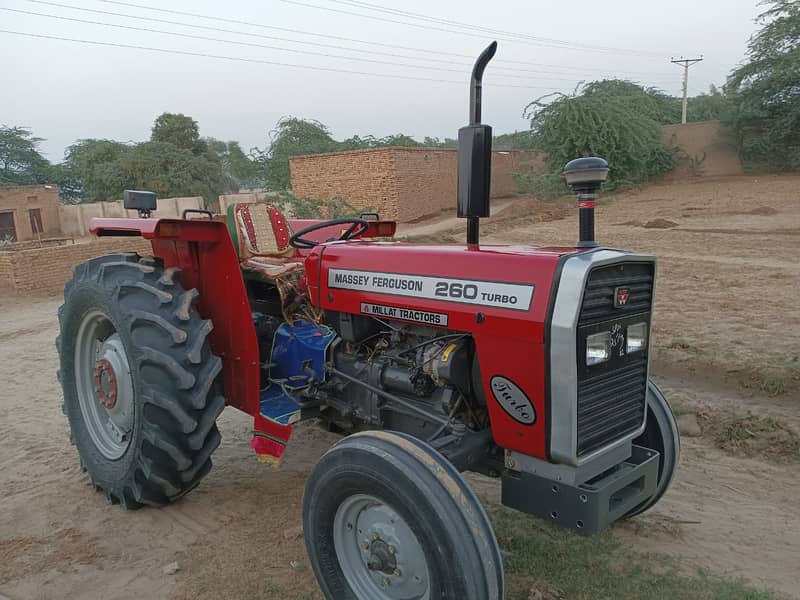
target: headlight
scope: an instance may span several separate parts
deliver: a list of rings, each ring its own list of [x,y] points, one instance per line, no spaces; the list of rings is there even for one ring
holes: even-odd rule
[[[643,322],[628,325],[626,340],[626,350],[628,354],[643,350],[647,344],[647,323]]]
[[[602,332],[587,336],[586,341],[586,366],[592,366],[607,361],[610,355],[611,336],[609,332]]]

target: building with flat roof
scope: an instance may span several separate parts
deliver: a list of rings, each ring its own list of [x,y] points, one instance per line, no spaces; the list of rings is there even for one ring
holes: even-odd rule
[[[57,185],[45,184],[40,185],[0,186],[0,241],[25,241],[61,235],[59,213],[59,190]]]
[[[368,149],[289,157],[292,191],[296,196],[326,200],[341,198],[355,209],[377,211],[384,218],[407,222],[456,207],[457,153],[456,149],[417,147],[384,147]],[[514,173],[542,164],[542,156],[538,153],[515,151],[493,151],[492,159],[491,199],[517,194],[518,189]]]

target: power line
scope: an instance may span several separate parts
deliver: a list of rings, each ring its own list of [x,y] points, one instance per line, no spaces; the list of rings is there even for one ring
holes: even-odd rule
[[[0,7],[0,10],[22,14],[50,18],[67,21],[129,30],[175,36],[184,38],[275,50],[317,56],[395,66],[417,69],[439,71],[464,74],[466,70],[429,66],[414,65],[406,63],[356,57],[352,57],[333,54],[288,48],[248,42],[244,42],[156,29],[89,20],[4,7]],[[557,81],[566,81],[574,83],[576,79],[555,78],[538,76],[537,79]],[[502,76],[517,79],[529,80],[530,76],[509,75],[505,74]]]
[[[0,33],[15,35],[33,38],[63,41],[80,44],[150,51],[160,53],[218,59],[239,62],[262,64],[319,71],[406,80],[410,80],[464,85],[464,81],[385,73],[368,72],[310,65],[306,65],[243,57],[237,57],[207,53],[153,47],[73,38],[0,29]],[[531,86],[500,83],[496,83],[492,86],[499,87],[525,89],[553,89],[547,86]]]
[[[367,45],[404,50],[411,52],[421,52],[428,55],[435,54],[464,58],[469,60],[468,66],[471,66],[475,56],[442,50],[434,50],[333,35],[307,31],[294,28],[281,27],[248,21],[192,12],[156,7],[119,0],[98,0],[103,3],[183,16],[188,16],[201,19],[236,24],[297,34]],[[572,70],[586,72],[586,69],[567,65],[562,65],[498,58],[493,63],[501,63]],[[441,60],[425,56],[416,57],[391,54],[386,55],[419,60],[425,60],[437,62],[449,62],[449,64],[465,64]],[[91,10],[77,7],[38,0],[27,0],[36,3],[58,6],[80,10]],[[620,71],[618,73],[636,75],[653,75],[653,72]],[[351,51],[378,53],[378,51],[350,48]],[[131,18],[146,18],[130,15],[119,15]],[[119,14],[102,11],[95,11],[104,14]],[[297,40],[289,40],[298,43],[311,43]],[[180,23],[185,26],[192,27],[194,25]],[[667,75],[665,71],[655,75]],[[338,49],[342,46],[330,46]],[[245,32],[236,32],[247,35]],[[496,66],[492,69],[501,68]]]
[[[295,43],[315,47],[331,48],[343,51],[376,54],[409,60],[423,60],[468,68],[472,67],[470,63],[432,58],[401,55],[394,53],[300,40],[203,25],[194,24],[158,18],[88,8],[44,0],[27,0],[32,3],[101,15],[119,17],[229,34]],[[247,22],[166,9],[154,8],[148,6],[110,0],[102,0],[108,3],[134,7],[160,12],[235,23],[248,24]],[[540,73],[551,75],[566,75],[580,78],[574,73],[559,71],[501,67],[494,69],[501,71]],[[68,20],[71,18],[55,15],[7,9],[28,14]],[[198,39],[243,45],[251,45],[241,42],[211,38],[201,38],[198,35]],[[325,56],[376,63],[381,61],[321,54]],[[170,35],[180,35],[184,37],[192,37],[185,34],[155,30],[139,29]],[[88,23],[116,27],[123,27],[118,25],[94,21],[84,21]],[[294,49],[263,46],[264,47],[298,53],[303,51]],[[252,26],[283,30],[286,29],[264,25],[248,23]],[[659,76],[654,77],[648,73],[647,79],[651,81],[664,80]],[[517,79],[527,79],[518,75],[503,75]],[[383,64],[410,66],[402,64],[383,61]],[[414,68],[426,69],[431,67],[413,65]],[[541,79],[560,80],[555,78],[536,76]],[[462,70],[440,69],[444,71],[463,72]],[[297,33],[303,33],[298,30],[288,30]],[[594,73],[586,77],[597,77]],[[350,40],[361,44],[360,40]],[[349,39],[332,36],[337,39]],[[321,53],[308,52],[313,55]],[[80,19],[72,19],[80,23]]]
[[[443,28],[437,26],[398,20],[322,6],[296,0],[279,0],[285,3],[337,13],[349,15],[378,21],[404,25],[419,28],[480,38],[486,40],[486,35],[482,33],[474,33]],[[662,54],[641,51],[598,47],[584,46],[565,41],[550,42],[543,39],[536,41],[534,37],[530,35],[530,40],[522,39],[506,39],[502,41],[541,46],[550,46],[563,49],[585,51],[600,52],[616,54],[662,56]]]
[[[338,49],[356,52],[366,52],[394,57],[416,60],[425,60],[447,64],[466,65],[462,62],[439,60],[426,57],[408,57],[396,54],[321,43],[253,33],[239,30],[235,30],[206,26],[137,15],[92,9],[42,0],[27,0],[33,3],[79,11],[146,21],[174,25],[191,28],[273,40],[284,41],[291,43]],[[265,28],[303,34],[305,33],[298,30],[249,23],[242,21],[217,17],[209,17],[193,13],[149,7],[122,2],[109,2],[109,3],[135,7],[166,13],[202,18]],[[348,38],[337,36],[322,36],[340,40],[348,40]],[[317,35],[319,34],[304,34],[306,35]]]
[[[577,49],[597,50],[611,52],[632,53],[641,54],[641,52],[629,49],[581,44],[569,41],[532,35],[505,30],[486,27],[439,17],[435,17],[415,12],[401,10],[358,0],[327,0],[331,2],[386,14],[398,15],[404,17],[468,29],[496,35],[502,35],[561,46],[571,46]],[[651,53],[657,57],[663,54]]]

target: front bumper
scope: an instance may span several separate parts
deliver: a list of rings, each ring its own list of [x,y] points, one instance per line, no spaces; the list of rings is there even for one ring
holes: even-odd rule
[[[529,472],[506,470],[502,478],[502,504],[509,507],[537,516],[582,534],[593,534],[601,531],[653,495],[656,491],[660,453],[633,444],[631,456],[613,468],[580,485],[573,485]]]

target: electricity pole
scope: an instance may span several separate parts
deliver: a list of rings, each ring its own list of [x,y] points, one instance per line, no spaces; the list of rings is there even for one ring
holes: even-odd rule
[[[688,83],[688,70],[690,66],[703,60],[703,54],[699,58],[689,59],[682,58],[678,59],[671,58],[671,63],[682,65],[684,69],[683,82],[682,118],[681,123],[686,125],[687,119],[687,105]]]

